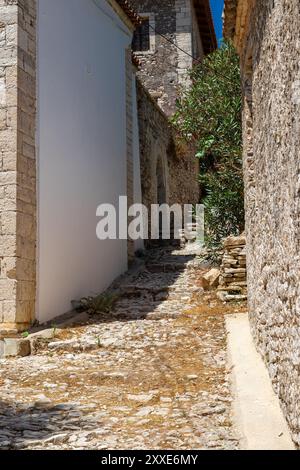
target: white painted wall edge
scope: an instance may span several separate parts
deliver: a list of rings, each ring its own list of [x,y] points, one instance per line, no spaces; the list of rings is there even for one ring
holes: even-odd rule
[[[127,240],[98,240],[96,234],[97,220],[96,213],[98,205],[109,203],[118,208],[119,196],[126,195],[127,177],[126,150],[126,109],[125,52],[132,39],[129,30],[119,27],[121,21],[106,0],[97,0],[97,5],[91,0],[38,0],[37,136],[38,180],[38,230],[37,319],[41,324],[71,310],[71,301],[89,295],[96,295],[105,290],[116,278],[127,270]]]
[[[226,326],[228,334],[228,355],[229,365],[232,370],[232,384],[234,400],[233,413],[234,423],[237,429],[242,450],[295,450],[287,424],[280,407],[279,399],[274,392],[267,369],[261,357],[256,350],[251,333],[248,314],[235,314],[226,316]]]

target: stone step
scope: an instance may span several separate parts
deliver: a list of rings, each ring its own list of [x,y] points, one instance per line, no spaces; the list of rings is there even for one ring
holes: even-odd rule
[[[149,272],[154,273],[178,272],[183,272],[186,268],[186,267],[185,263],[163,263],[165,264],[159,263],[155,263],[157,264],[146,264],[146,267]]]

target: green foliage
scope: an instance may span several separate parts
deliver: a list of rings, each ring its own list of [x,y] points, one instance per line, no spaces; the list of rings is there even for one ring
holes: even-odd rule
[[[82,298],[80,301],[81,308],[83,311],[87,311],[91,314],[110,313],[113,309],[118,297],[117,295],[107,294],[102,294],[95,297],[90,297]]]
[[[57,325],[56,324],[52,324],[53,333],[53,337],[55,337],[57,330]]]
[[[204,176],[205,184],[207,187],[207,195],[204,199],[205,210],[206,242],[207,246],[212,249],[217,248],[221,245],[222,240],[229,235],[239,235],[244,229],[244,219],[243,190],[243,183],[242,178],[237,178],[235,173],[230,168],[226,171],[218,172],[215,173],[211,172]]]
[[[222,47],[204,59],[203,63],[195,66],[190,73],[193,86],[182,92],[177,105],[177,112],[174,117],[173,122],[185,140],[195,142],[197,150],[196,156],[200,163],[200,176],[204,197],[206,229],[206,241],[209,248],[218,248],[222,239],[231,234],[237,234],[244,230],[244,196],[242,166],[242,140],[241,109],[242,105],[239,60],[233,46],[229,43],[224,43]]]

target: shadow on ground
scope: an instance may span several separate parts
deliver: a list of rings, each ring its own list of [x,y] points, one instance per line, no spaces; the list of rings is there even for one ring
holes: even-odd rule
[[[82,422],[80,418],[82,414],[79,408],[74,404],[59,404],[55,406],[40,403],[32,404],[13,404],[7,401],[0,401],[0,450],[11,450],[15,449],[20,450],[25,449],[27,446],[32,445],[49,443],[56,444],[62,443],[68,436],[65,431],[75,430],[77,427],[82,430]],[[86,420],[84,430],[91,431],[96,427],[92,417],[90,421]]]
[[[72,320],[79,312],[71,312],[65,315],[58,317],[47,324],[32,329],[30,332],[34,332],[55,326],[55,328],[62,329],[69,329],[70,326],[79,327],[91,323],[96,324],[103,323],[135,321],[138,319],[146,319],[149,314],[172,296],[172,289],[180,276],[186,268],[187,264],[196,260],[197,256],[195,253],[187,254],[185,250],[181,254],[179,249],[171,246],[160,248],[153,248],[147,251],[144,257],[126,273],[116,280],[106,292],[116,294],[120,297],[119,298],[112,313],[104,313],[97,315],[91,315],[90,317],[83,315],[77,322],[72,324]],[[198,278],[201,278],[201,268],[204,272],[210,267],[210,263],[203,261],[198,267]],[[200,290],[202,285],[200,280],[197,286]],[[90,296],[95,296],[98,294],[91,291]]]

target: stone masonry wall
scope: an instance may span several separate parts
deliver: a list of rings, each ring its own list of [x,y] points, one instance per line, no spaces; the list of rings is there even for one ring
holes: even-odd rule
[[[148,207],[162,201],[158,201],[158,179],[164,182],[165,190],[165,202],[172,204],[199,203],[198,162],[194,156],[195,153],[193,148],[178,146],[174,132],[167,118],[139,81],[137,86],[140,139],[141,165],[141,170],[143,203]]]
[[[127,163],[127,189],[128,207],[132,206],[134,202],[134,173],[133,150],[133,95],[132,97],[133,89],[133,79],[134,73],[132,61],[132,54],[131,49],[127,49],[125,54],[126,54],[126,124],[126,129]],[[132,240],[128,240],[127,246],[128,252],[128,261],[131,262],[134,258],[135,253],[134,247],[134,243]],[[131,221],[129,217],[128,225]]]
[[[257,0],[250,19],[250,28],[241,55],[244,95],[244,160],[246,195],[246,221],[249,311],[252,328],[257,345],[267,364],[276,391],[279,396],[295,441],[300,447],[300,161],[299,157],[300,151],[300,4],[298,0]]]
[[[36,173],[35,134],[36,88],[35,64],[36,58],[36,0],[0,0],[0,223],[0,329],[25,328],[33,320],[35,311],[36,267]]]
[[[175,44],[191,55],[193,51],[192,46],[192,17],[191,0],[131,0],[131,3],[137,12],[141,14],[151,14],[150,19],[150,24],[151,50],[144,52],[136,53],[141,63],[140,71],[138,75],[143,84],[165,113],[169,116],[174,113],[176,106],[176,99],[179,85],[186,85],[187,71],[192,65],[193,59],[179,50],[174,44]]]

